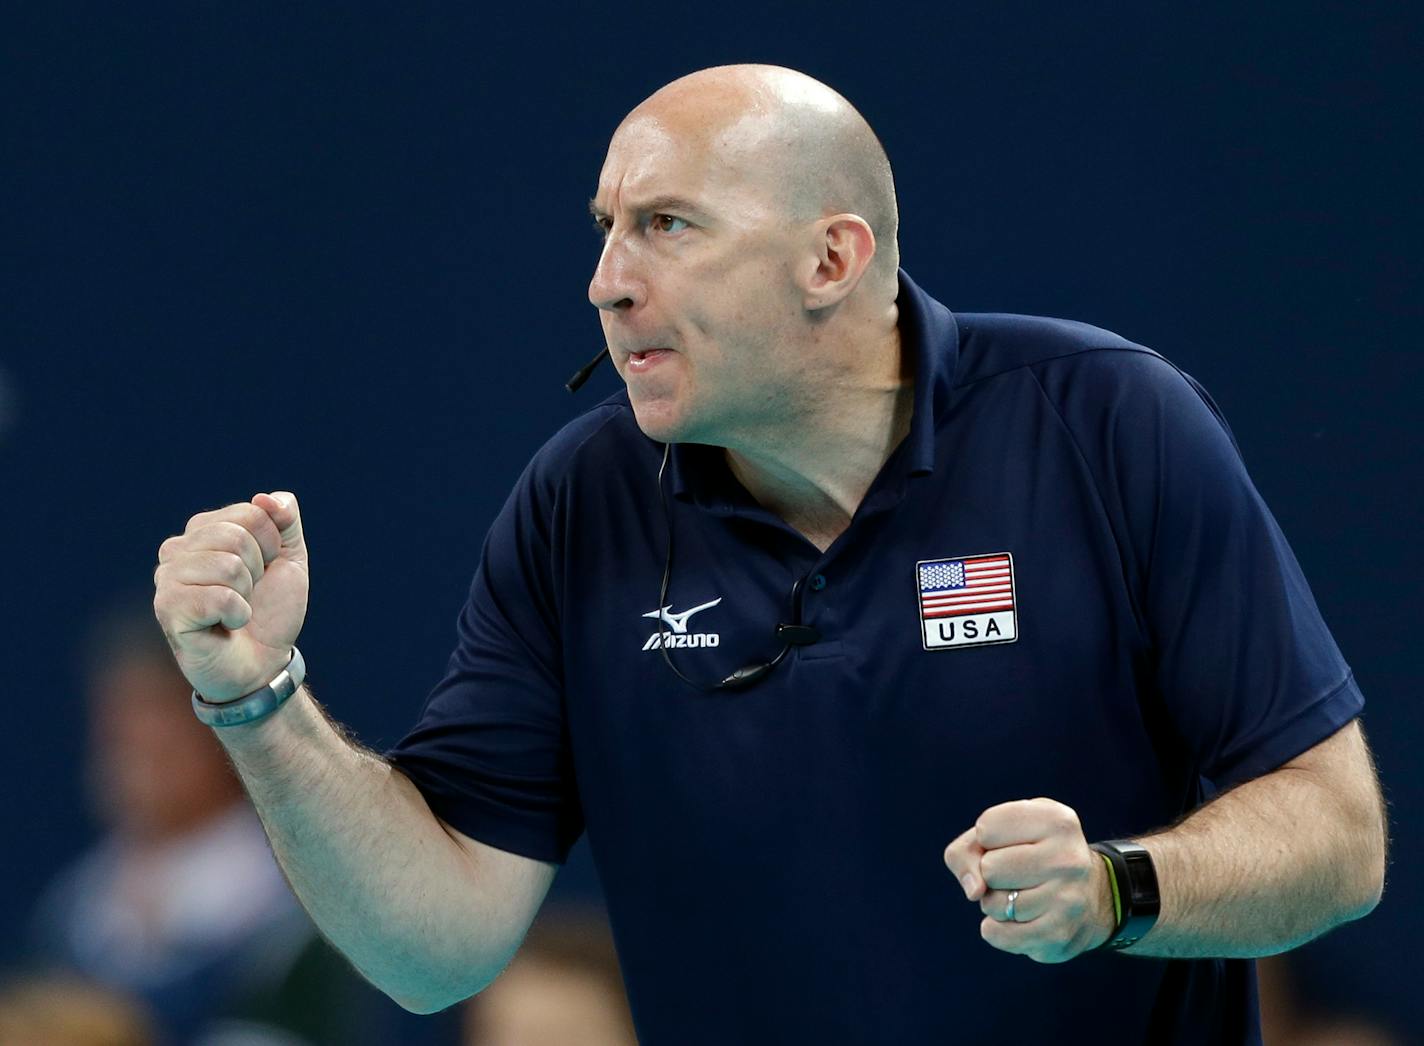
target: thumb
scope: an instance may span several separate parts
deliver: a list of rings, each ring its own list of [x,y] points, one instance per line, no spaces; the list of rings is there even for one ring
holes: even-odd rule
[[[295,494],[288,491],[276,491],[269,493],[259,493],[252,498],[253,504],[267,512],[279,532],[282,552],[290,556],[305,558],[305,548],[299,506]]]

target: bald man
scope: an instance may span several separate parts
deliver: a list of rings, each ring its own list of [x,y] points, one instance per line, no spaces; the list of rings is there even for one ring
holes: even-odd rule
[[[1215,405],[1197,383],[1148,349],[1084,324],[1020,316],[952,314],[898,270],[895,193],[884,151],[861,116],[832,90],[792,70],[744,65],[701,71],[658,90],[617,127],[590,207],[605,244],[588,292],[625,389],[566,426],[535,456],[492,528],[458,626],[458,643],[413,732],[383,758],[348,742],[309,696],[295,645],[307,605],[307,552],[296,497],[280,491],[198,516],[161,547],[154,607],[196,697],[243,775],[296,892],[326,933],[369,978],[410,1010],[435,1011],[481,990],[512,956],[570,846],[586,830],[601,874],[639,1036],[644,1043],[1109,1042],[1258,1042],[1252,957],[1284,950],[1374,908],[1382,888],[1385,842],[1379,787],[1356,719],[1364,702]]]

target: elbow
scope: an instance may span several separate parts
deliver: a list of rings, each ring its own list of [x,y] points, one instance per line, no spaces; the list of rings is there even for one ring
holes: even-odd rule
[[[429,1015],[437,1013],[459,1004],[475,994],[475,991],[438,993],[426,992],[414,993],[387,991],[386,994],[400,1007],[410,1013],[418,1015]]]
[[[1368,914],[1379,904],[1384,891],[1387,873],[1389,852],[1389,833],[1387,809],[1382,796],[1377,794],[1377,819],[1372,837],[1369,885],[1367,901],[1360,915]]]
[[[1355,878],[1356,888],[1351,899],[1353,903],[1346,912],[1344,921],[1352,921],[1368,915],[1377,907],[1382,897],[1385,887],[1388,853],[1387,830],[1382,820],[1370,834],[1368,844],[1364,849],[1365,858],[1358,863],[1359,872]]]
[[[377,986],[390,998],[405,1011],[418,1015],[431,1015],[453,1007],[476,995],[491,983],[498,971],[494,973],[458,983],[435,983],[434,979],[421,985],[405,985],[398,988]]]
[[[438,1013],[455,1003],[435,1001],[429,998],[400,995],[395,993],[387,993],[392,1000],[403,1009],[410,1013],[423,1016]]]
[[[1378,906],[1383,894],[1383,876],[1361,883],[1359,887],[1349,899],[1350,903],[1346,905],[1338,922],[1343,923],[1354,921],[1369,915]]]
[[[1382,881],[1374,888],[1366,892],[1363,897],[1356,899],[1354,904],[1346,908],[1335,924],[1339,925],[1361,919],[1371,914],[1378,905],[1382,897],[1383,887]]]
[[[1382,855],[1377,868],[1373,869],[1365,885],[1366,889],[1359,905],[1351,917],[1355,919],[1361,918],[1371,913],[1378,905],[1383,895],[1385,884],[1385,861]]]

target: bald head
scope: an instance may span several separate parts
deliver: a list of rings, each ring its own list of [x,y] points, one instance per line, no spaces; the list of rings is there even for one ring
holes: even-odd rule
[[[839,94],[804,74],[771,66],[727,66],[695,72],[660,89],[626,116],[611,139],[590,210],[605,239],[589,287],[615,367],[628,385],[630,400],[642,431],[661,442],[698,442],[731,448],[775,445],[799,415],[835,398],[807,395],[808,390],[859,388],[871,397],[900,388],[895,193],[886,154],[864,119]]]
[[[725,166],[747,179],[761,182],[789,222],[803,222],[841,213],[861,216],[875,235],[876,251],[868,275],[893,288],[898,261],[898,214],[891,168],[883,147],[865,119],[844,97],[819,81],[794,70],[768,65],[730,65],[700,70],[669,83],[640,104],[625,119],[619,130],[642,121],[652,121],[671,137],[690,145],[706,147]]]

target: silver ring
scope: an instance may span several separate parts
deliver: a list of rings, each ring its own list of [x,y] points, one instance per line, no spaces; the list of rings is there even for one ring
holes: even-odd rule
[[[1016,921],[1016,902],[1020,891],[1016,889],[1008,892],[1004,921]]]

